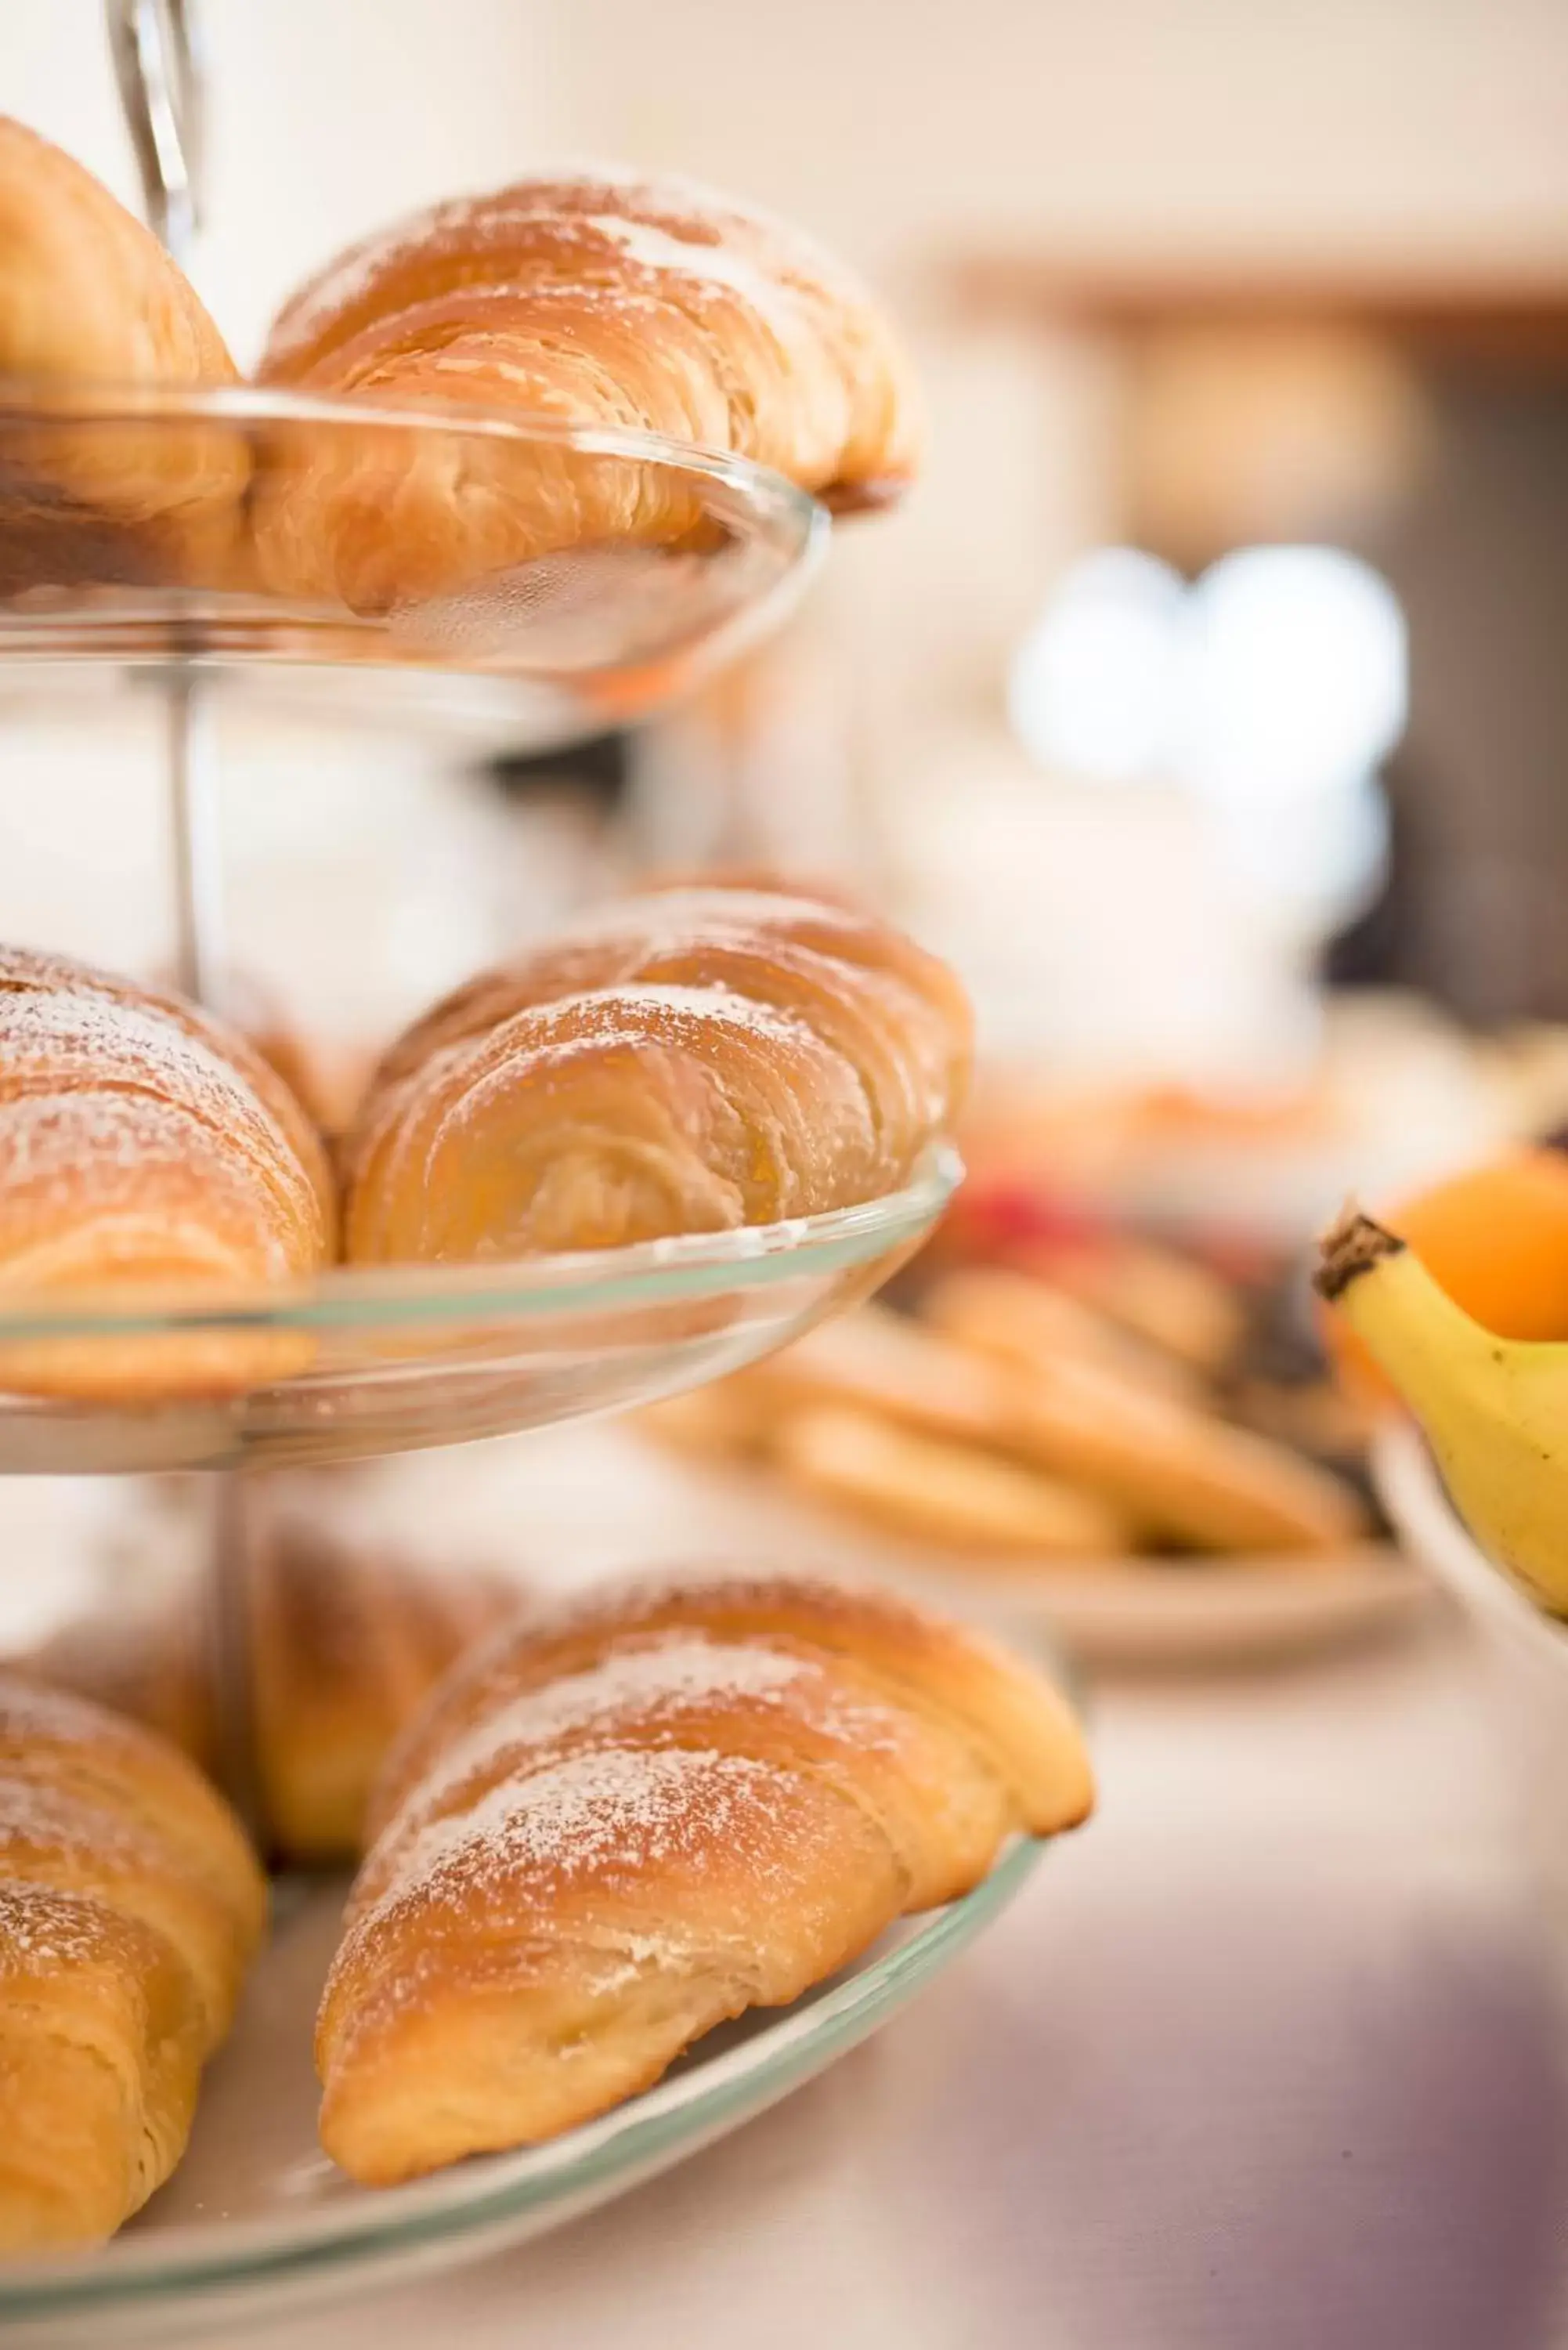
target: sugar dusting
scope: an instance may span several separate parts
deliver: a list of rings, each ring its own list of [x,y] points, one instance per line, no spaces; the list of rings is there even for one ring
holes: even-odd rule
[[[29,1074],[34,1065],[53,1084],[129,1087],[177,1102],[207,1126],[231,1132],[236,1125],[262,1137],[286,1161],[291,1147],[284,1128],[222,1045],[188,1026],[152,1000],[108,995],[90,984],[77,986],[67,975],[55,986],[0,991],[0,1059],[11,1081]]]
[[[141,1743],[141,1734],[133,1725],[70,1693],[8,1673],[0,1678],[0,1741],[18,1733],[68,1744],[90,1746],[101,1752],[106,1737],[122,1744]]]
[[[87,1964],[105,1958],[106,1949],[126,1934],[126,1923],[109,1905],[91,1894],[70,1892],[20,1880],[0,1881],[0,1976],[8,1971],[47,1975],[59,1966]]]
[[[62,987],[58,990],[0,993],[0,1055],[11,1076],[28,1062],[40,1061],[53,1076],[92,1082],[110,1078],[140,1083],[186,1102],[197,1114],[214,1119],[241,1111],[247,1122],[272,1124],[236,1067],[217,1049],[155,1007]]]
[[[273,1203],[287,1199],[295,1211],[315,1222],[315,1192],[285,1130],[219,1045],[191,1030],[156,1001],[113,990],[93,972],[12,955],[0,962],[0,1068],[5,1071],[6,1097],[0,1107],[0,1164],[10,1192],[34,1188],[47,1200],[73,1202],[84,1195],[102,1210],[106,1179],[121,1175],[125,1199],[138,1201],[140,1177],[155,1168],[190,1191],[192,1149],[203,1149],[212,1162],[199,1176],[209,1188],[223,1177],[228,1213],[241,1212],[269,1272],[286,1272],[290,1253]]]
[[[743,1860],[766,1867],[757,1828],[776,1817],[778,1794],[791,1776],[775,1766],[710,1751],[608,1747],[503,1780],[464,1812],[423,1828],[411,1840],[368,1918],[385,1917],[414,1893],[426,1897],[445,1882],[509,1894],[521,1877],[542,1877],[552,1886],[585,1877],[632,1877],[672,1861],[699,1873]]]
[[[12,1191],[31,1183],[75,1191],[89,1160],[95,1170],[130,1173],[147,1166],[189,1166],[192,1148],[190,1119],[175,1102],[103,1087],[76,1092],[41,1091],[0,1101],[0,1166]]]
[[[98,1804],[51,1786],[0,1775],[0,1876],[7,1871],[15,1846],[37,1845],[105,1862],[111,1866],[155,1870],[167,1865],[168,1854],[155,1836],[130,1819]]]
[[[648,983],[590,990],[530,1007],[515,1017],[552,1024],[557,1022],[573,1025],[586,1043],[612,1043],[665,1026],[679,1035],[685,1024],[715,1025],[743,1036],[796,1045],[814,1036],[806,1023],[791,1013],[722,989]]]
[[[737,934],[750,938],[759,930],[791,930],[804,922],[848,936],[865,929],[864,920],[846,910],[802,894],[695,884],[657,891],[590,910],[563,927],[550,943],[551,954],[566,945],[614,942],[623,937],[635,951],[695,950]]]
[[[584,209],[573,197],[619,199],[628,213],[657,213],[664,222],[686,224],[691,236],[677,236],[670,227],[647,231],[674,248],[677,260],[664,259],[661,265],[721,276],[732,250],[720,241],[739,232],[768,242],[789,270],[847,298],[859,293],[848,272],[795,227],[755,206],[741,206],[699,182],[674,175],[654,177],[614,163],[576,167],[525,181],[494,193],[451,200],[426,208],[348,248],[293,299],[275,324],[267,358],[275,366],[307,346],[339,310],[358,307],[381,273],[429,242],[463,238],[497,221],[556,222],[565,234],[584,220],[600,230],[639,230],[643,224],[618,212]]]
[[[394,1837],[439,1808],[444,1797],[509,1756],[540,1755],[563,1740],[593,1732],[631,1729],[672,1734],[690,1716],[736,1704],[757,1707],[768,1717],[793,1711],[820,1733],[853,1742],[861,1749],[888,1745],[893,1726],[886,1710],[843,1685],[809,1659],[755,1642],[727,1644],[698,1633],[674,1632],[617,1651],[585,1671],[567,1675],[511,1700],[453,1741],[422,1779],[388,1833]]]
[[[732,244],[686,239],[667,229],[618,214],[587,214],[588,224],[633,265],[657,276],[675,274],[696,282],[702,290],[737,295],[770,326],[785,348],[802,335],[805,324],[798,303],[786,283]]]

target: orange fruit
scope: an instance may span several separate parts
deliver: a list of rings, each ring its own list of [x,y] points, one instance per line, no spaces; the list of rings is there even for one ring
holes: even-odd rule
[[[1447,1179],[1378,1219],[1407,1241],[1441,1286],[1474,1319],[1501,1336],[1524,1340],[1568,1338],[1568,1152],[1553,1146],[1528,1146]],[[1386,1397],[1387,1386],[1343,1320],[1331,1315],[1327,1322],[1331,1351],[1351,1390],[1371,1397]]]

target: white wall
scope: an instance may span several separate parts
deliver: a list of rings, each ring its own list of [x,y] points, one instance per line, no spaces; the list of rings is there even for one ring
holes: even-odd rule
[[[195,273],[242,359],[254,352],[265,323],[292,285],[344,243],[415,204],[516,175],[561,137],[555,111],[564,78],[553,47],[558,16],[551,0],[201,0],[210,60],[211,226]],[[110,71],[99,0],[0,0],[0,107],[60,141],[139,208],[140,193]]]
[[[1458,244],[1568,254],[1568,9],[1555,0],[572,0],[578,99],[617,144],[649,161],[680,161],[791,206],[882,265],[898,261],[919,234],[985,224],[1155,244],[1203,238],[1277,248],[1284,239],[1351,247],[1409,242],[1448,254]]]
[[[1568,7],[1555,0],[204,0],[213,63],[215,229],[212,258],[226,317],[244,341],[283,286],[337,240],[430,195],[492,181],[566,151],[608,151],[715,177],[798,213],[875,267],[897,270],[928,242],[981,225],[1139,248],[1210,244],[1568,257]],[[5,0],[0,9],[0,105],[61,140],[129,196],[134,185],[114,106],[98,0]]]

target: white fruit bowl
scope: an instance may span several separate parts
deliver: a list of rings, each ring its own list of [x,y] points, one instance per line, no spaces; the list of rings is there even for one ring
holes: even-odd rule
[[[1518,1769],[1523,1823],[1546,1905],[1557,1976],[1568,2000],[1568,1625],[1548,1615],[1481,1550],[1454,1510],[1423,1438],[1413,1423],[1402,1420],[1386,1424],[1374,1445],[1373,1473],[1384,1508],[1407,1552],[1459,1602],[1482,1636],[1497,1707],[1499,1732]]]

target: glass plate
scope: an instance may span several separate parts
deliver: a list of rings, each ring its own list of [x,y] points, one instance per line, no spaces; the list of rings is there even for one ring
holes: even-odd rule
[[[308,1290],[233,1305],[6,1307],[0,1320],[0,1473],[71,1474],[342,1460],[505,1433],[651,1400],[740,1368],[872,1291],[922,1242],[947,1204],[962,1169],[954,1152],[937,1149],[904,1190],[870,1202],[792,1222],[510,1263],[333,1271]]]
[[[821,507],[783,478],[749,462],[629,430],[590,429],[525,414],[325,400],[267,390],[68,388],[0,380],[0,663],[90,660],[133,666],[241,666],[360,678],[378,700],[400,681],[419,691],[461,678],[504,681],[514,748],[641,721],[784,617],[822,552],[828,523]]]
[[[1018,1839],[976,1890],[941,1911],[903,1922],[857,1963],[784,2012],[757,2011],[704,2039],[659,2085],[608,2115],[540,2147],[472,2160],[403,2188],[378,2192],[354,2188],[318,2151],[310,2043],[315,2004],[336,1937],[341,1887],[284,1888],[287,1908],[255,1975],[236,2036],[210,2072],[189,2154],[172,2181],[109,2248],[70,2262],[11,2267],[0,2274],[0,2331],[8,2342],[57,2345],[169,2339],[179,2331],[227,2339],[218,2329],[452,2263],[547,2230],[643,2181],[763,2111],[867,2037],[968,1945],[1020,1890],[1044,1847]]]

